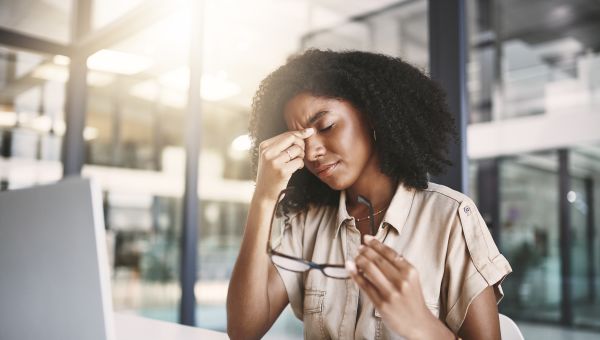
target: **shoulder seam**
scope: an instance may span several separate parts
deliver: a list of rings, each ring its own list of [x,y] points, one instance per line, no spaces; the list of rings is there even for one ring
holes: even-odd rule
[[[439,194],[449,198],[454,201],[458,203],[459,205],[461,204],[467,199],[469,199],[466,195],[462,194],[466,199],[460,200],[459,200],[456,198],[447,194],[437,190],[433,190],[428,188],[427,189],[423,189],[423,191],[427,191],[433,193]]]

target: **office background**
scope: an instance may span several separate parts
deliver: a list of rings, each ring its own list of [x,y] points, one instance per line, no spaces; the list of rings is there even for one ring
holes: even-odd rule
[[[246,131],[252,96],[260,80],[294,53],[310,47],[375,51],[401,57],[429,73],[431,50],[443,46],[443,36],[431,33],[432,19],[464,26],[464,91],[459,92],[467,126],[464,133],[467,180],[463,187],[478,205],[494,237],[515,270],[504,283],[505,296],[499,310],[516,320],[600,332],[600,243],[598,239],[600,198],[600,2],[592,0],[464,0],[464,16],[449,15],[436,1],[414,0],[255,0],[155,1],[147,0],[0,0],[0,191],[55,181],[69,174],[97,178],[103,190],[115,309],[218,330],[226,330],[225,303],[228,280],[239,248],[248,205],[253,189]],[[302,336],[301,324],[287,309],[267,336],[275,338]],[[436,66],[451,67],[460,59]],[[65,234],[65,244],[75,241]]]

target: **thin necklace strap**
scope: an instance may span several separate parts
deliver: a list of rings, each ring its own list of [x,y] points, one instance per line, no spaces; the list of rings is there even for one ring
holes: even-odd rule
[[[371,216],[370,215],[362,218],[357,218],[356,217],[355,222],[358,223],[365,220],[369,220]],[[373,212],[373,217],[378,215],[380,214],[388,208],[384,208],[380,210],[374,213]]]

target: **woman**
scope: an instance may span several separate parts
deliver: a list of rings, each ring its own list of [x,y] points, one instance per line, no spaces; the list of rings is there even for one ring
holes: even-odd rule
[[[229,335],[234,339],[259,338],[265,334],[289,302],[297,318],[303,319],[306,338],[371,339],[404,337],[410,339],[500,339],[497,303],[502,296],[500,283],[511,270],[507,261],[498,251],[476,207],[469,198],[446,187],[428,182],[429,175],[440,173],[449,162],[446,158],[447,145],[455,136],[443,93],[434,82],[400,59],[364,52],[337,52],[312,50],[291,59],[262,82],[254,100],[250,128],[254,142],[253,153],[257,172],[256,187],[251,203],[241,248],[230,282],[227,306]],[[292,200],[298,212],[288,221],[292,228],[286,228],[277,251],[302,259],[322,264],[346,264],[351,279],[332,279],[316,269],[298,273],[274,266],[264,249],[269,237],[270,218],[281,190],[292,186],[296,188]],[[361,197],[370,202],[371,210],[361,202]],[[376,228],[371,236],[371,221]]]

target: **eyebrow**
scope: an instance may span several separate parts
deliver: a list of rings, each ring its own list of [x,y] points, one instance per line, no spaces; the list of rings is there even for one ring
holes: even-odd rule
[[[307,126],[310,125],[314,124],[315,122],[325,115],[329,113],[329,111],[325,110],[321,110],[323,111],[320,111],[315,114],[308,119],[308,123]]]

